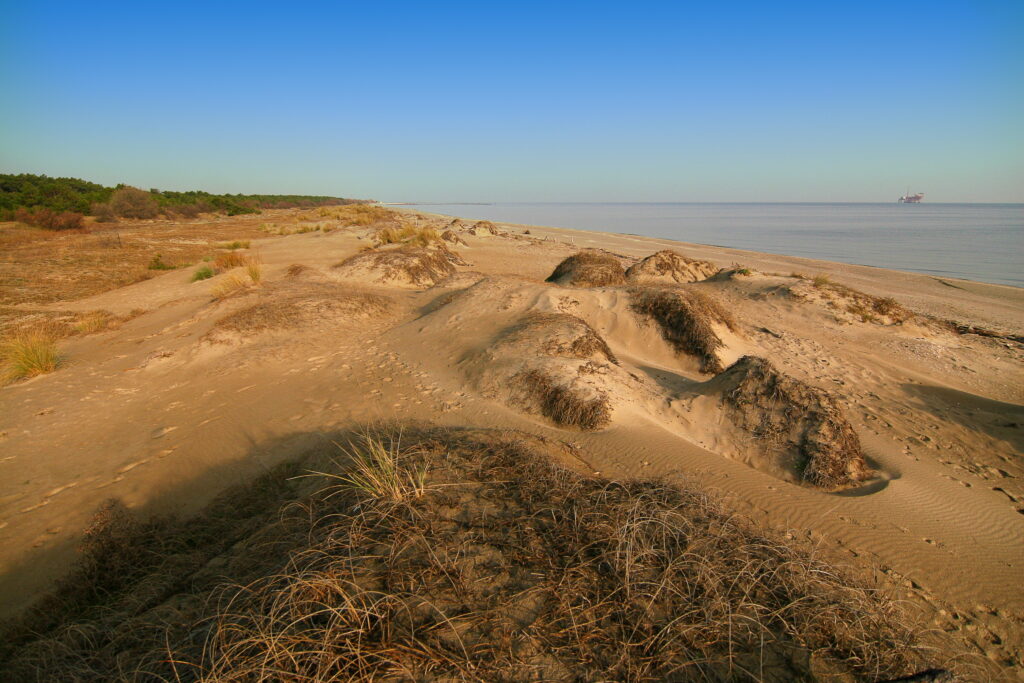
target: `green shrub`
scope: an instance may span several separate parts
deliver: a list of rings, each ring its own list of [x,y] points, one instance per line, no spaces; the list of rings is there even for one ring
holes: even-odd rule
[[[208,265],[204,265],[194,271],[190,281],[193,282],[204,280],[211,278],[217,273]]]

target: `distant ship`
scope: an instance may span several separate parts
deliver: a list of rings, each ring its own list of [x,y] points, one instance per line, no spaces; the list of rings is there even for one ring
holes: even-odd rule
[[[898,203],[920,203],[924,197],[924,193],[917,193],[910,196],[909,192],[903,196],[899,197]]]

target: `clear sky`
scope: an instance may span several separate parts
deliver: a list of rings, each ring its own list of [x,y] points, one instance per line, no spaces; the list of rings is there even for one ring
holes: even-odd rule
[[[907,189],[926,192],[928,201],[1024,201],[1024,2],[711,2],[707,3],[293,2],[65,2],[0,0],[0,172],[30,172],[165,189],[328,194],[402,201],[892,201]]]

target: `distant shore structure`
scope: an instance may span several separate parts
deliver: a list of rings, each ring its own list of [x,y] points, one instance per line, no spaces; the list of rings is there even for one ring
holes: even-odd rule
[[[924,197],[924,193],[916,193],[912,195],[908,192],[904,195],[899,198],[898,203],[921,203]]]

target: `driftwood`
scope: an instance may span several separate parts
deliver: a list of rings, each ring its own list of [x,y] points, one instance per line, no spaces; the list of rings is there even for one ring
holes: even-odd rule
[[[929,669],[912,675],[895,679],[889,679],[877,683],[954,683],[955,681],[952,673],[947,670],[941,669]]]

